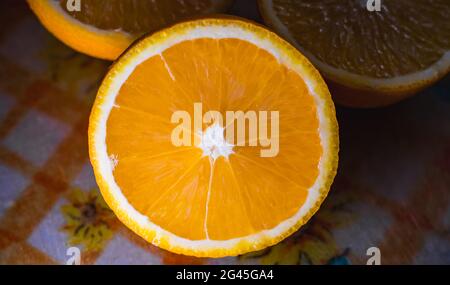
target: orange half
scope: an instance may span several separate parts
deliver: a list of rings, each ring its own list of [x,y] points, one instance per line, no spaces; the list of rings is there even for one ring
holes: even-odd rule
[[[166,0],[162,1],[146,0],[79,0],[79,7],[76,1],[66,0],[27,0],[31,8],[41,22],[50,32],[67,45],[78,51],[91,56],[103,59],[114,60],[134,42],[139,37],[146,33],[153,32],[181,20],[191,17],[225,12],[231,6],[231,0]]]
[[[395,0],[391,1],[347,0],[258,0],[261,13],[266,23],[305,54],[329,82],[335,101],[346,106],[355,107],[379,107],[392,104],[411,96],[438,81],[450,72],[450,0]]]
[[[106,201],[122,222],[149,242],[176,253],[197,256],[220,257],[254,251],[275,244],[298,229],[316,212],[328,192],[337,168],[338,130],[334,108],[328,89],[316,69],[293,47],[270,31],[251,23],[235,19],[204,19],[181,23],[144,38],[128,50],[112,67],[101,85],[91,114],[89,128],[89,144],[90,156],[98,184]],[[194,109],[201,104],[203,113],[214,111],[225,119],[228,111],[258,114],[258,138],[251,140],[251,119],[245,120],[244,134],[239,141],[237,120],[220,124],[220,120],[200,121],[200,133],[192,127],[197,117]],[[193,121],[183,126],[185,133],[192,143],[179,146],[173,143],[174,129],[180,125],[173,119],[174,113],[181,111]],[[259,116],[265,112],[278,112],[278,119],[274,116]],[[224,135],[230,131],[237,137],[233,141]],[[267,140],[262,137],[264,121],[267,128]]]

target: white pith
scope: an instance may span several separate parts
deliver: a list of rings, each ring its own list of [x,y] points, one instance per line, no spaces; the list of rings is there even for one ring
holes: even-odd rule
[[[310,52],[306,50],[298,43],[285,25],[280,20],[277,16],[273,8],[273,0],[260,0],[265,14],[269,17],[271,23],[276,27],[280,34],[297,48],[328,78],[336,82],[351,82],[356,87],[360,88],[384,91],[395,90],[406,88],[409,86],[413,86],[419,82],[428,82],[440,77],[449,69],[450,63],[450,51],[445,52],[441,58],[441,59],[426,69],[412,73],[391,78],[378,78],[356,74],[330,65],[320,60]]]
[[[229,155],[233,153],[233,147],[234,145],[227,142],[224,135],[224,128],[217,123],[207,128],[200,136],[201,141],[198,147],[203,150],[203,155],[211,158],[213,162],[219,157],[222,156],[228,159]]]
[[[172,35],[168,33],[164,41],[153,42],[151,37],[143,40],[124,55],[122,60],[127,61],[127,65],[119,70],[114,69],[110,72],[111,76],[107,89],[102,93],[107,95],[102,103],[99,117],[94,128],[94,151],[96,155],[94,162],[96,168],[109,186],[111,194],[117,202],[118,207],[142,228],[156,233],[155,237],[152,242],[157,246],[163,238],[173,247],[179,247],[187,249],[207,251],[216,249],[225,250],[234,248],[237,244],[243,241],[247,242],[260,241],[265,238],[272,239],[277,237],[286,232],[305,216],[320,198],[320,190],[326,184],[326,175],[325,166],[332,156],[329,145],[330,127],[324,111],[325,101],[317,95],[316,88],[321,87],[316,85],[316,80],[310,77],[309,73],[302,65],[294,63],[284,51],[276,46],[268,39],[244,29],[238,25],[231,25],[224,26],[215,25],[199,26],[192,30]],[[130,204],[122,193],[113,176],[113,167],[108,156],[106,144],[106,123],[120,88],[137,66],[148,58],[162,54],[167,49],[174,45],[187,40],[199,39],[206,38],[218,39],[231,38],[243,40],[250,42],[272,54],[279,62],[298,73],[305,81],[310,93],[314,97],[317,108],[317,112],[320,125],[319,132],[323,153],[319,163],[319,174],[314,184],[310,189],[305,202],[295,215],[273,228],[250,235],[223,241],[207,239],[199,240],[190,240],[176,235],[151,222],[148,217],[140,213]],[[140,50],[139,53],[133,53],[133,49]]]

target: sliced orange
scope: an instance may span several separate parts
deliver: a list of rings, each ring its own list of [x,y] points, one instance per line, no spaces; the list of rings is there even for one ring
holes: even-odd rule
[[[217,257],[240,254],[273,245],[294,232],[316,212],[328,192],[337,168],[338,130],[333,103],[326,85],[317,71],[297,50],[270,31],[247,21],[223,19],[205,19],[181,23],[142,39],[128,50],[112,67],[101,85],[91,114],[89,126],[89,151],[97,182],[106,201],[122,222],[147,241],[170,251],[187,255]],[[189,126],[185,128],[192,143],[176,147],[172,138],[177,124],[173,123],[173,115],[179,111],[195,119],[194,110],[201,103],[203,114],[215,110],[225,119],[227,112],[278,112],[278,136],[272,126],[276,117],[271,115],[267,125],[272,138],[278,142],[278,151],[265,156],[261,155],[268,145],[252,144],[249,126],[242,141],[232,140],[225,136],[231,129],[240,130],[236,121],[219,124],[219,119],[211,121],[200,121],[200,133]]]
[[[63,42],[77,51],[102,59],[114,60],[139,37],[146,33],[153,32],[188,17],[218,13],[226,11],[231,4],[231,0],[166,0],[162,1],[146,0],[79,0],[79,7],[76,0],[27,0],[30,6],[41,22],[48,30]]]
[[[373,107],[391,104],[418,92],[441,78],[450,71],[450,0],[422,0],[412,1],[408,0],[380,1],[380,11],[372,11],[377,8],[374,1],[344,0],[321,0],[315,1],[299,0],[260,0],[259,4],[264,20],[280,34],[303,52],[331,83],[333,95],[338,102],[344,105],[358,107]]]

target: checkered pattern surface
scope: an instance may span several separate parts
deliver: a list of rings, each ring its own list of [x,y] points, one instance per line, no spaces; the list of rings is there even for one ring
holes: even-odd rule
[[[380,247],[382,264],[450,264],[450,81],[448,77],[433,87],[398,105],[378,110],[354,110],[338,108],[341,139],[341,157],[338,175],[326,203],[307,226],[278,245],[258,253],[238,257],[219,259],[198,259],[172,254],[150,245],[115,220],[107,225],[112,234],[97,250],[82,250],[82,264],[144,264],[205,263],[218,264],[241,263],[320,263],[363,264],[367,261],[366,251],[370,246]],[[89,113],[97,87],[109,64],[77,53],[62,44],[44,30],[22,1],[7,0],[0,5],[0,264],[64,264],[68,258],[66,254],[70,233],[62,230],[67,221],[62,208],[71,203],[67,196],[74,188],[83,192],[98,191],[89,161],[87,147],[87,130]]]

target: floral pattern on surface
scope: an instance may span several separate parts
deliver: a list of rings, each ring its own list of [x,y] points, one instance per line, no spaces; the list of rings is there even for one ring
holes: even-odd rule
[[[114,221],[114,215],[108,207],[99,193],[98,190],[94,189],[89,192],[84,192],[78,189],[73,189],[68,195],[69,204],[62,206],[61,211],[65,219],[66,223],[63,227],[62,230],[68,234],[68,244],[72,246],[78,245],[82,245],[86,251],[96,251],[101,250],[104,246],[106,241],[110,239],[113,235],[112,225]]]

